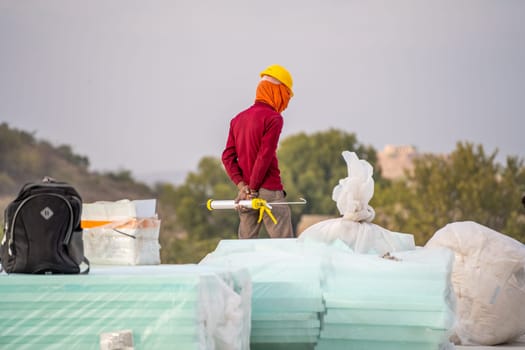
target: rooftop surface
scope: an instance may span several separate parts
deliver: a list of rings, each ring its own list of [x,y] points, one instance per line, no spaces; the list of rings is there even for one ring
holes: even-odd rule
[[[456,346],[456,350],[480,350],[501,349],[512,349],[516,350],[521,349],[525,350],[525,335],[521,336],[517,341],[510,344],[506,344],[495,346]]]

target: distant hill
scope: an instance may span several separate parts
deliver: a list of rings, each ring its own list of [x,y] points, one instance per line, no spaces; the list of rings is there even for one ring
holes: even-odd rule
[[[54,146],[44,140],[38,140],[30,133],[12,128],[6,123],[1,123],[0,128],[0,209],[2,213],[6,204],[15,197],[20,189],[25,183],[39,181],[45,176],[50,176],[59,181],[64,181],[69,183],[77,189],[85,202],[91,202],[103,200],[110,201],[124,199],[136,199],[153,198],[153,190],[147,185],[134,179],[129,171],[121,170],[115,173],[97,173],[89,170],[89,159],[85,156],[75,154],[69,145]]]

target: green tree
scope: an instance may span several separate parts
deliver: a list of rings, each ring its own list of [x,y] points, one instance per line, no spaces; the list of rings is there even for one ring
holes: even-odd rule
[[[376,150],[370,146],[366,146],[358,142],[355,134],[333,129],[308,135],[304,133],[290,136],[283,140],[278,151],[279,163],[284,184],[290,199],[302,197],[308,200],[307,206],[293,206],[295,224],[299,219],[301,214],[316,214],[339,215],[336,205],[332,198],[333,188],[338,184],[339,180],[348,176],[347,167],[341,153],[346,150],[355,152],[360,159],[365,159],[373,165],[377,162]],[[380,178],[380,172],[374,174],[374,178]]]
[[[377,187],[375,196],[372,203],[377,213],[376,223],[393,230],[415,234],[416,244],[423,245],[439,229],[451,222],[471,220],[523,241],[525,230],[520,200],[525,184],[523,161],[509,157],[505,168],[495,162],[497,152],[487,155],[481,145],[475,146],[469,143],[458,143],[456,149],[448,156],[425,155],[414,160],[414,171],[407,175],[407,182],[400,181]]]
[[[86,170],[89,166],[89,161],[88,157],[75,154],[72,149],[71,146],[67,145],[62,145],[55,149],[64,159],[82,168],[86,168]]]
[[[218,159],[210,157],[205,157],[198,163],[198,171],[189,173],[184,184],[177,187],[174,192],[175,210],[182,227],[196,237],[202,238],[219,237],[231,237],[235,230],[237,217],[235,211],[207,211],[206,204],[208,199],[232,198],[236,192],[236,188],[230,182],[223,168],[222,164]]]
[[[206,208],[206,204],[209,199],[225,199],[234,197],[237,192],[236,187],[232,184],[227,176],[219,159],[211,157],[205,157],[199,162],[197,171],[188,173],[184,184],[178,186],[164,185],[156,186],[159,198],[159,203],[164,206],[164,217],[170,219],[164,220],[163,227],[167,228],[172,232],[185,232],[184,238],[168,237],[164,239],[164,257],[163,261],[168,262],[186,263],[197,262],[208,253],[214,250],[220,239],[228,239],[237,237],[238,214],[235,210],[216,211],[210,211]],[[168,213],[168,209],[173,211]]]
[[[413,172],[407,173],[405,178],[397,181],[384,180],[376,166],[376,154],[373,148],[359,144],[354,134],[349,134],[334,129],[310,135],[302,133],[283,139],[279,149],[279,160],[284,183],[290,201],[304,196],[308,201],[308,206],[293,206],[295,224],[303,213],[338,215],[337,208],[331,197],[333,189],[339,180],[348,176],[346,164],[341,154],[344,150],[355,151],[360,158],[369,161],[374,167],[375,193],[370,204],[376,209],[376,223],[390,230],[414,234],[418,245],[422,245],[440,228],[453,221],[472,220],[523,241],[525,230],[525,215],[520,202],[521,196],[525,191],[525,171],[522,160],[508,157],[505,168],[495,162],[496,152],[487,156],[481,146],[459,143],[455,151],[446,157],[429,154],[416,158]],[[238,217],[235,211],[208,211],[204,206],[208,199],[231,199],[238,192],[227,176],[219,159],[208,157],[201,159],[197,171],[189,174],[182,186],[163,185],[157,188],[163,222],[163,230],[178,234],[161,243],[163,247],[163,262],[185,263],[198,261],[215,248],[220,239],[235,238],[238,225]]]
[[[11,129],[7,123],[2,123],[0,126],[0,172],[4,173],[2,184],[5,185],[0,187],[0,194],[8,194],[16,190],[16,186],[9,185],[10,181],[5,178],[7,174],[15,183],[21,180],[25,181],[29,179],[31,174],[37,173],[43,161],[39,155],[35,150],[36,141],[33,135],[29,133],[15,129]]]

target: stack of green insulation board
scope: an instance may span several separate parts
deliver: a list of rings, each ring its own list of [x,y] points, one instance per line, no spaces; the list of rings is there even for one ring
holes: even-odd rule
[[[355,349],[372,350],[381,349],[426,350],[453,349],[453,345],[448,340],[454,320],[454,296],[450,278],[453,259],[453,253],[446,249],[419,248],[380,256],[373,254],[357,254],[347,245],[339,240],[329,243],[307,240],[285,239],[260,239],[256,240],[224,240],[200,264],[229,268],[241,266],[247,267],[252,279],[252,310],[251,349],[306,349],[324,350]]]
[[[432,249],[422,248],[410,251],[398,252],[382,257],[373,255],[349,254],[342,251],[331,254],[323,295],[326,307],[320,338],[315,350],[338,350],[342,349],[383,350],[397,349],[410,350],[432,350],[452,348],[448,340],[454,321],[454,296],[450,278],[453,259],[452,252],[446,249]]]
[[[101,349],[101,335],[127,330],[131,332],[134,349],[170,349],[187,350],[230,349],[249,350],[249,326],[251,282],[246,270],[212,268],[195,265],[156,265],[158,266],[106,267],[93,267],[88,275],[44,275],[0,274],[0,349]]]
[[[134,349],[221,350],[337,350],[342,349],[391,350],[435,350],[454,349],[448,340],[455,319],[454,296],[450,278],[454,253],[445,248],[419,248],[382,255],[356,253],[342,241],[325,242],[291,239],[259,239],[255,240],[224,240],[197,265],[94,266],[88,275],[48,275],[0,274],[0,349],[102,349],[104,334],[131,333]]]
[[[321,322],[320,317],[324,310],[321,285],[322,281],[321,260],[314,255],[307,255],[302,246],[294,239],[260,239],[256,240],[222,240],[216,250],[200,262],[201,265],[229,268],[240,266],[247,268],[251,276],[252,283],[251,334],[250,340],[252,349],[313,349],[319,337]]]

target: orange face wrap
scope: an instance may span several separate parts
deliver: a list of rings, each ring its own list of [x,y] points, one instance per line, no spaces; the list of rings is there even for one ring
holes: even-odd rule
[[[291,96],[289,89],[285,85],[281,84],[275,84],[269,81],[265,80],[261,80],[257,86],[256,95],[256,102],[263,102],[273,107],[276,111],[280,113],[286,109]]]

